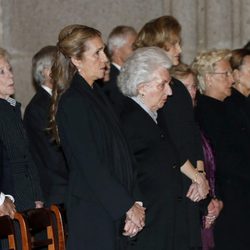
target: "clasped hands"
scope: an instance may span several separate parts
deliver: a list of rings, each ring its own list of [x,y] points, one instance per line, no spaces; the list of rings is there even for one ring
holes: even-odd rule
[[[209,185],[207,180],[204,174],[198,174],[197,179],[197,181],[192,183],[189,188],[188,193],[187,191],[186,197],[187,197],[191,200],[195,202],[199,202],[200,200],[205,199],[209,192]]]
[[[125,236],[134,237],[137,233],[141,231],[145,225],[145,208],[142,206],[137,202],[135,202],[133,206],[127,211],[126,216],[124,230],[123,235]]]

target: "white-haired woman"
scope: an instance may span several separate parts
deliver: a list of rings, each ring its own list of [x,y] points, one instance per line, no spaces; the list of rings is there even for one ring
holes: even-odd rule
[[[157,110],[163,106],[169,95],[173,95],[170,87],[171,77],[168,70],[172,64],[165,51],[156,47],[144,47],[136,50],[132,56],[125,63],[118,78],[118,86],[123,94],[126,96],[120,116],[125,133],[136,160],[136,178],[138,187],[137,200],[142,200],[146,208],[147,217],[145,229],[138,234],[136,241],[132,241],[131,249],[145,250],[180,249],[175,236],[176,223],[179,209],[177,205],[177,201],[182,192],[181,187],[181,178],[180,165],[177,153],[168,136],[157,124]]]
[[[198,98],[196,112],[198,121],[201,128],[210,141],[215,153],[216,169],[216,193],[224,204],[224,208],[215,225],[215,248],[220,250],[241,249],[248,249],[250,244],[248,232],[250,214],[249,199],[249,192],[250,178],[249,171],[250,163],[246,143],[242,143],[244,139],[240,130],[235,129],[235,122],[232,118],[231,113],[227,110],[224,100],[231,95],[231,88],[234,81],[232,74],[232,69],[229,62],[231,52],[227,50],[214,50],[202,53],[197,56],[192,65],[193,69],[198,73],[198,87],[201,93]]]

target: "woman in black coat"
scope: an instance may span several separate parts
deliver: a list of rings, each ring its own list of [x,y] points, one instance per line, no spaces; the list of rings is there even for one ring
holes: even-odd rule
[[[36,166],[32,160],[29,149],[28,140],[25,133],[21,117],[20,104],[10,97],[15,91],[12,70],[9,61],[8,53],[4,49],[0,48],[0,157],[0,167],[0,191],[6,194],[8,194],[14,197],[17,211],[23,210],[36,207],[41,207],[43,199],[42,197],[39,178]],[[0,207],[0,211],[5,204],[5,201]],[[10,215],[13,216],[12,212]]]
[[[185,222],[179,220],[182,210],[182,206],[179,200],[182,194],[182,190],[180,166],[180,160],[170,137],[158,126],[157,119],[157,110],[163,106],[169,95],[173,95],[170,85],[171,79],[168,70],[171,66],[170,60],[162,49],[156,47],[138,48],[122,67],[118,82],[118,86],[123,94],[128,97],[124,101],[123,108],[120,114],[120,119],[136,160],[137,185],[139,189],[137,194],[144,203],[146,207],[146,226],[133,242],[129,248],[139,250],[147,250],[188,249],[188,243],[183,238],[186,238],[189,233],[183,231],[183,236],[182,241],[179,237],[180,233]]]
[[[200,183],[198,190],[193,190],[192,180],[196,179],[194,169],[204,173],[203,156],[199,131],[194,119],[192,104],[192,102],[188,92],[183,84],[173,77],[171,85],[173,94],[159,111],[158,121],[160,126],[168,133],[178,152],[181,164],[183,165],[182,172],[184,173],[182,177],[183,187],[183,192],[180,200],[183,204],[183,217],[179,218],[181,222],[185,220],[186,224],[183,228],[183,234],[186,231],[190,231],[188,238],[183,240],[188,242],[190,248],[197,248],[201,247],[200,227],[200,208],[197,202],[205,198],[208,193],[209,188],[205,178]],[[173,65],[179,64],[181,49],[181,27],[178,21],[172,16],[161,16],[145,24],[139,32],[135,44],[135,48],[140,48],[150,46],[156,46],[165,50]],[[192,195],[194,191],[200,195]]]
[[[128,147],[115,117],[104,95],[95,82],[95,80],[103,78],[107,61],[100,32],[92,28],[82,25],[71,25],[66,27],[60,32],[57,46],[58,50],[56,59],[52,69],[52,78],[54,82],[54,88],[51,121],[52,127],[58,140],[60,135],[60,142],[66,157],[69,169],[69,188],[66,203],[68,219],[68,236],[67,249],[106,250],[116,250],[121,249],[123,240],[122,235],[123,228],[125,235],[131,236],[136,234],[144,225],[144,208],[136,203],[132,195],[133,182],[132,159]],[[125,214],[127,221],[124,228]]]
[[[239,128],[231,112],[225,105],[225,99],[231,95],[231,88],[234,81],[232,74],[232,70],[229,62],[230,52],[226,50],[214,50],[199,54],[194,61],[193,68],[198,72],[199,89],[202,94],[198,97],[196,110],[197,120],[201,128],[207,136],[214,150],[216,169],[215,181],[216,185],[216,194],[224,202],[224,207],[215,224],[214,237],[215,235],[215,249],[221,250],[225,249],[229,250],[234,249],[245,250],[249,248],[250,241],[249,240],[248,229],[250,221],[250,198],[249,186],[250,184],[250,171],[249,140]]]

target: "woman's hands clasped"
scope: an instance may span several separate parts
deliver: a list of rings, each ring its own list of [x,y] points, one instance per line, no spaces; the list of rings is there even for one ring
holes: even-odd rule
[[[135,202],[133,206],[127,211],[123,235],[125,236],[134,237],[137,233],[141,231],[145,225],[145,208],[137,202]]]

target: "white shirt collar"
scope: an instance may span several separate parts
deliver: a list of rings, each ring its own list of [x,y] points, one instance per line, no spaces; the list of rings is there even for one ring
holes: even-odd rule
[[[143,102],[140,97],[136,96],[135,97],[131,97],[131,99],[132,99],[144,110],[145,110],[154,121],[157,125],[157,112],[155,111],[151,111]]]
[[[111,63],[120,71],[121,70],[121,66],[113,62]]]
[[[52,96],[52,89],[47,86],[43,85],[40,86],[45,90],[45,91],[49,93],[50,96]]]

